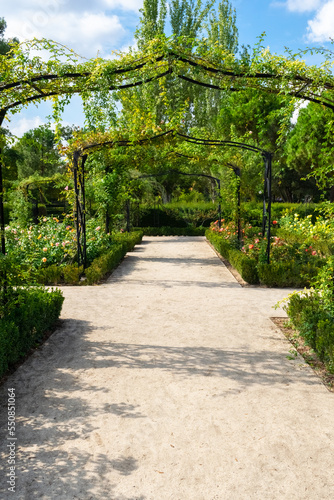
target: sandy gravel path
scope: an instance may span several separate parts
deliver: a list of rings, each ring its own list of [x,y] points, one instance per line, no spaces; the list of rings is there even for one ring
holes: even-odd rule
[[[203,238],[146,238],[126,258],[106,284],[93,287],[64,287],[63,324],[42,347],[12,375],[1,390],[1,463],[3,467],[2,487],[8,470],[5,425],[7,387],[15,387],[17,402],[17,468],[16,493],[1,491],[0,498],[22,499],[199,500],[257,500],[308,499],[321,500],[334,499],[334,397],[299,357],[294,361],[287,359],[290,346],[269,318],[285,313],[271,309],[277,300],[286,296],[287,290],[241,287]]]

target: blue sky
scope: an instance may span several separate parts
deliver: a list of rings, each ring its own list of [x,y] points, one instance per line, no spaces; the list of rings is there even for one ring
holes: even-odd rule
[[[134,43],[134,32],[139,19],[139,10],[142,6],[142,0],[51,0],[15,0],[15,2],[3,2],[0,12],[0,17],[4,17],[7,23],[6,37],[17,36],[20,40],[45,37],[62,43],[72,48],[85,57],[93,57],[98,53],[103,56],[109,56],[112,50],[125,50]],[[266,32],[264,45],[269,47],[272,52],[282,54],[286,46],[294,51],[314,46],[330,47],[330,38],[334,36],[334,0],[231,0],[232,5],[236,8],[240,44],[255,46],[261,33]],[[12,117],[11,122],[7,125],[15,135],[20,136],[27,130],[46,122],[46,116],[50,113],[51,107],[47,102],[37,106],[31,105],[20,113]],[[74,98],[73,103],[65,110],[64,123],[82,125],[83,119],[79,98]]]

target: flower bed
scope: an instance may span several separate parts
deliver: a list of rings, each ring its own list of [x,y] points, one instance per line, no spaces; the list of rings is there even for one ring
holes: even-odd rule
[[[309,286],[311,281],[316,275],[318,271],[326,263],[325,254],[308,243],[289,243],[282,237],[275,234],[278,221],[273,221],[273,234],[270,244],[270,264],[267,264],[267,238],[262,238],[262,234],[258,227],[254,228],[248,223],[242,231],[242,239],[238,241],[236,228],[234,223],[226,223],[222,220],[222,227],[218,228],[218,221],[212,224],[210,229],[206,233],[206,237],[225,258],[230,261],[231,265],[236,268],[244,280],[251,284],[260,283],[267,286],[289,287],[293,286],[300,287]]]
[[[104,233],[100,226],[93,220],[88,221],[86,237],[87,259],[88,266],[85,271],[86,279],[81,280],[84,273],[83,267],[76,264],[77,248],[76,231],[70,216],[61,222],[56,217],[50,218],[45,217],[36,225],[31,225],[25,228],[12,225],[6,227],[6,243],[7,253],[22,271],[22,283],[34,281],[45,285],[62,283],[69,284],[91,284],[95,282],[91,276],[96,276],[96,280],[100,280],[103,274],[111,271],[134,245],[140,242],[142,237],[142,232],[124,233]]]

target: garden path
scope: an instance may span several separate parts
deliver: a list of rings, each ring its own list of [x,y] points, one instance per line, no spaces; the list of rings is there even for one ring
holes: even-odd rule
[[[334,395],[327,390],[299,356],[294,360],[286,359],[291,346],[271,321],[270,316],[285,316],[282,310],[275,311],[272,306],[287,294],[289,290],[241,287],[203,238],[177,237],[145,237],[103,285],[91,287],[63,287],[65,298],[61,325],[42,347],[11,376],[1,390],[5,402],[7,387],[15,387],[17,399],[17,470],[16,493],[1,493],[0,498],[69,500],[73,499],[150,500],[255,500],[334,499]],[[2,442],[0,452],[6,472],[6,443]],[[3,430],[5,407],[1,408],[1,426]]]

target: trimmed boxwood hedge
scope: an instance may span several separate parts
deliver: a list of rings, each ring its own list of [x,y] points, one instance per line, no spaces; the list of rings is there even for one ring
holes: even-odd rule
[[[284,307],[294,327],[298,330],[300,335],[304,338],[306,344],[311,347],[325,364],[328,370],[334,374],[334,318],[329,312],[323,309],[321,295],[314,291],[303,295],[296,293],[290,295],[288,305]]]
[[[237,249],[232,247],[228,240],[224,239],[216,233],[211,230],[207,230],[205,234],[206,237],[215,248],[225,259],[229,261],[232,266],[238,271],[241,276],[247,283],[252,284],[259,284],[259,279],[257,269],[257,263],[255,259],[252,259]]]
[[[303,264],[297,263],[291,259],[290,261],[278,262],[273,262],[269,264],[262,263],[258,263],[257,267],[260,283],[269,287],[296,287],[301,288],[310,286],[310,282],[317,274],[321,266],[325,264],[325,259],[321,262],[317,262],[317,265],[311,263]]]
[[[42,340],[44,333],[52,328],[58,318],[59,318],[64,298],[60,290],[54,290],[50,291],[43,289],[19,289],[11,290],[11,293],[6,304],[6,312],[4,317],[0,318],[0,377],[15,363],[25,356],[28,351]]]

